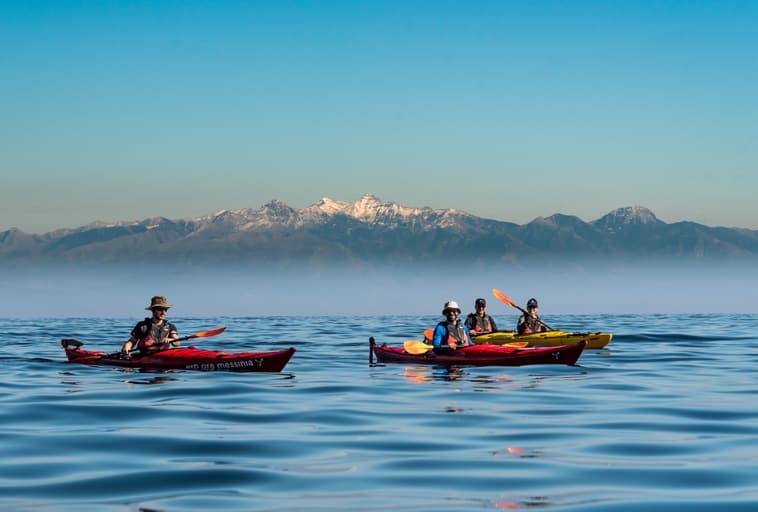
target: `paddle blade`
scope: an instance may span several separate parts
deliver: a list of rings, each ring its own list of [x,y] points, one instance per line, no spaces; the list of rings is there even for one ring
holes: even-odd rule
[[[434,348],[432,345],[427,345],[421,341],[413,340],[408,340],[403,343],[404,350],[408,353],[413,355],[417,355],[424,354],[430,351]]]
[[[431,342],[433,339],[434,331],[435,330],[431,328],[429,329],[424,330],[424,340],[427,341]]]
[[[190,339],[206,337],[214,336],[219,334],[225,331],[226,327],[221,327],[213,330],[203,331],[199,332],[187,337],[186,339]]]
[[[496,289],[493,288],[492,293],[497,299],[503,302],[508,305],[518,309],[520,309],[518,305],[514,303],[511,299],[502,292],[500,290]]]

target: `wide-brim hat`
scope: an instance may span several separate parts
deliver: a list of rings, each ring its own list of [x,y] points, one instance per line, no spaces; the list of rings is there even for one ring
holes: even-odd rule
[[[168,303],[166,296],[153,296],[151,299],[151,305],[145,308],[147,310],[152,310],[153,308],[160,307],[168,309],[174,305]]]
[[[447,311],[451,309],[457,310],[460,315],[461,311],[461,310],[456,301],[449,301],[445,303],[445,304],[442,311],[442,315],[446,315]]]

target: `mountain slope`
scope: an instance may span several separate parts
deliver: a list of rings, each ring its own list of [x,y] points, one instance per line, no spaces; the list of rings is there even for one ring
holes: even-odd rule
[[[40,235],[30,235],[14,229],[0,233],[0,262],[26,264],[37,262],[104,263],[150,263],[156,261],[179,265],[222,264],[238,263],[256,265],[323,263],[361,265],[378,263],[387,264],[430,263],[477,264],[506,263],[527,266],[539,261],[559,264],[568,260],[639,261],[663,260],[682,261],[723,261],[758,258],[758,230],[714,228],[691,222],[665,223],[647,209],[639,206],[619,208],[592,222],[585,222],[577,217],[561,214],[538,218],[524,225],[476,217],[460,210],[406,207],[368,194],[351,203],[324,198],[307,208],[295,209],[276,199],[257,209],[222,210],[208,216],[179,220],[157,218],[111,224],[95,223],[75,229],[63,229]]]

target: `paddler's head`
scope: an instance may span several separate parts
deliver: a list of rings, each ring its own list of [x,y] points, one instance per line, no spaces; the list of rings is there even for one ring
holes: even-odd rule
[[[150,306],[147,307],[146,310],[150,310],[155,318],[162,318],[166,316],[167,310],[173,305],[168,303],[166,296],[152,296]]]
[[[460,307],[458,306],[457,302],[453,301],[449,301],[444,304],[443,308],[442,313],[448,320],[454,321],[460,315],[461,311]]]

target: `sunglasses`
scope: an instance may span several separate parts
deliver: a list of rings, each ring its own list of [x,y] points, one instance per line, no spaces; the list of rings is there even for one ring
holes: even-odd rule
[[[161,312],[165,312],[169,309],[168,308],[162,307],[155,307],[150,309],[152,309],[152,311]]]

